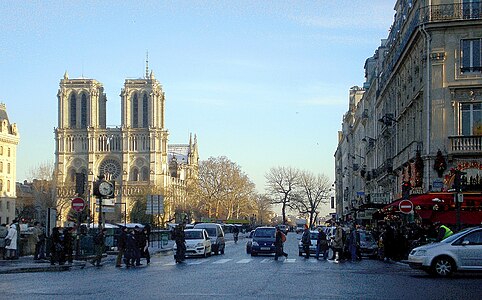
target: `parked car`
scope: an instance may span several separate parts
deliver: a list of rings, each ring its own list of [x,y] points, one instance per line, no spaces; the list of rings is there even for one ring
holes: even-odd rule
[[[446,277],[452,275],[454,271],[482,271],[482,227],[473,227],[454,234],[443,240],[441,242],[429,244],[415,248],[411,251],[408,258],[409,266],[415,269],[421,269],[431,274]]]
[[[207,232],[211,240],[212,246],[212,252],[216,254],[216,255],[220,253],[224,255],[225,247],[225,237],[224,232],[220,224],[212,223],[199,223],[194,226],[194,229],[205,229]]]
[[[184,231],[185,237],[186,250],[185,255],[188,256],[202,256],[206,257],[211,255],[211,250],[212,246],[211,241],[207,232],[205,229],[187,229]],[[173,249],[174,252],[178,249],[175,243]]]
[[[275,234],[276,230],[275,227],[257,227],[253,235],[251,250],[251,256],[255,256],[259,254],[270,254],[275,253]]]
[[[362,256],[369,256],[367,257],[373,258],[377,257],[378,252],[378,248],[377,243],[373,235],[370,231],[362,230],[357,230],[359,236],[360,246],[360,252]]]
[[[313,230],[311,231],[310,232],[310,238],[311,242],[310,249],[310,255],[312,254],[316,254],[317,242],[318,235],[318,231]],[[299,256],[301,256],[305,253],[304,251],[302,242],[300,237],[298,248],[299,248]]]
[[[246,238],[247,239],[246,246],[246,253],[249,254],[251,253],[252,244],[252,240],[255,230],[251,230],[249,234]]]

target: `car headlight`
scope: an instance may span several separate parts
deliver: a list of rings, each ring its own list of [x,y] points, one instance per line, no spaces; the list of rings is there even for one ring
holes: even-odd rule
[[[415,256],[421,256],[426,255],[426,252],[428,251],[424,250],[414,250],[413,252],[412,250],[412,255]]]
[[[253,241],[252,244],[252,246],[259,246],[259,244],[255,241]]]

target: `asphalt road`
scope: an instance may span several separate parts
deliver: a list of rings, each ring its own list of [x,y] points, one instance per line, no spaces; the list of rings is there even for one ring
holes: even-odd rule
[[[273,256],[260,256],[252,257],[245,252],[245,240],[241,239],[236,245],[231,240],[227,244],[225,254],[206,258],[190,258],[183,264],[175,264],[172,255],[155,255],[150,265],[133,269],[115,268],[113,258],[108,259],[101,268],[89,266],[83,269],[74,269],[68,272],[5,274],[0,277],[0,294],[2,299],[244,299],[480,299],[482,288],[482,274],[460,274],[448,279],[435,278],[414,270],[403,264],[389,263],[368,259],[354,263],[337,263],[330,261],[318,261],[312,258],[308,259],[298,256],[297,242],[300,235],[290,233],[284,250],[290,254],[287,260],[274,261]]]

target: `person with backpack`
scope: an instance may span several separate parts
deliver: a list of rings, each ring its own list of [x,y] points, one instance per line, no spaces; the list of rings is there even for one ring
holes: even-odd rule
[[[284,242],[286,241],[286,237],[284,233],[282,232],[281,231],[279,227],[276,227],[275,240],[275,258],[273,259],[278,260],[279,255],[280,256],[285,256],[286,259],[288,256],[288,254],[284,252],[283,247]]]

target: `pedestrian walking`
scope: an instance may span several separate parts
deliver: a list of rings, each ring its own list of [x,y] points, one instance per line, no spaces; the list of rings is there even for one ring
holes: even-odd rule
[[[120,232],[117,237],[117,244],[118,252],[116,260],[116,267],[120,268],[122,265],[122,259],[125,254],[127,239],[127,227],[122,227]],[[126,265],[127,267],[127,263],[125,263]]]
[[[338,260],[341,260],[343,255],[343,246],[344,248],[343,239],[343,229],[340,224],[340,222],[336,222],[336,226],[335,233],[332,245],[333,249],[333,255],[331,259],[332,260],[336,260],[336,254],[338,254]]]
[[[180,263],[184,261],[185,259],[185,254],[186,248],[185,241],[184,228],[184,224],[180,224],[175,227],[174,232],[173,232],[176,245],[176,250],[175,259],[176,263]]]
[[[149,247],[149,232],[148,228],[144,227],[143,231],[144,241],[143,240],[144,245],[142,248],[141,256],[145,258],[146,258],[146,264],[150,264],[150,255],[148,247]]]
[[[73,248],[74,242],[73,231],[73,227],[68,227],[63,230],[63,238],[64,258],[63,260],[68,262],[70,264],[74,263],[73,262]]]
[[[95,258],[90,262],[94,265],[98,267],[103,265],[101,263],[102,255],[104,250],[105,242],[105,234],[107,230],[105,228],[99,227],[99,231],[94,238],[94,250]]]
[[[33,238],[35,242],[35,247],[34,260],[45,259],[44,245],[45,243],[45,234],[44,229],[41,225],[40,222],[36,221],[35,223],[34,221],[34,226],[32,232]]]
[[[18,243],[17,244],[19,234],[17,230],[17,221],[15,218],[14,220],[11,224],[8,230],[7,235],[5,238],[6,260],[7,259],[9,260],[18,259],[18,247],[17,249]]]
[[[64,265],[64,259],[65,255],[64,254],[63,237],[60,231],[60,227],[55,227],[52,229],[50,249],[50,264],[54,266],[56,262],[60,265]]]
[[[286,237],[284,233],[282,232],[281,231],[279,227],[276,227],[275,240],[275,258],[273,259],[278,260],[279,255],[280,256],[284,256],[286,259],[288,256],[288,254],[284,252],[283,245],[286,240]]]
[[[318,228],[317,245],[316,253],[315,258],[318,259],[319,259],[320,252],[321,253],[324,260],[328,259],[327,258],[328,252],[329,247],[328,246],[327,236],[325,232],[324,232],[322,228]]]
[[[310,255],[310,250],[311,242],[310,231],[307,225],[304,226],[304,231],[302,235],[301,240],[303,248],[303,250],[305,253],[305,259],[309,259]]]
[[[127,268],[132,267],[130,266],[135,266],[136,255],[137,249],[137,245],[134,234],[134,230],[129,231],[128,233],[126,229],[127,236],[126,237],[126,243],[124,257],[124,262]]]
[[[350,229],[350,233],[348,239],[348,247],[350,254],[351,261],[353,262],[357,261],[358,257],[357,252],[359,245],[360,241],[359,240],[359,236],[357,231],[355,227],[351,225]]]
[[[134,234],[136,242],[136,247],[137,249],[135,253],[135,257],[136,259],[135,264],[136,266],[140,266],[142,265],[140,261],[141,258],[144,251],[145,244],[146,242],[146,238],[142,230],[139,226],[135,226]]]

